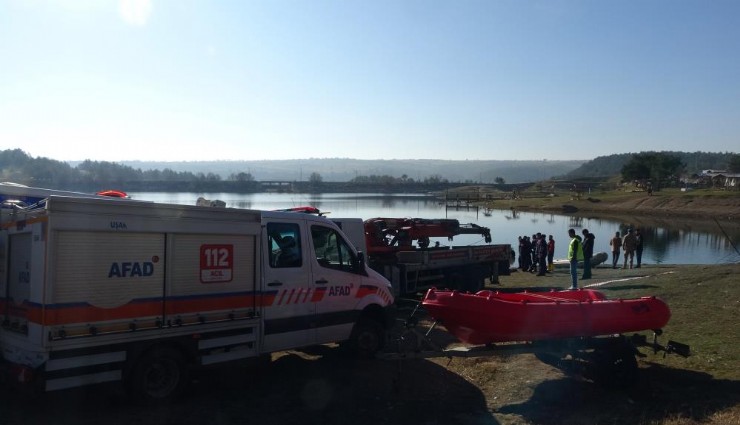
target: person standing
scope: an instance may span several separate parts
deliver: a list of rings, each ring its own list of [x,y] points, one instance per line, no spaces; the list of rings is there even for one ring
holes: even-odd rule
[[[554,269],[554,264],[553,259],[554,261],[555,242],[553,236],[554,235],[549,235],[548,248],[547,260],[548,262],[548,271],[552,272]]]
[[[619,259],[621,249],[622,245],[622,240],[620,236],[620,232],[618,230],[610,241],[610,244],[612,253],[612,257],[613,269],[616,269]]]
[[[569,262],[572,283],[570,289],[573,290],[578,290],[577,282],[578,276],[578,261],[582,260],[584,259],[583,252],[582,243],[576,234],[575,230],[571,228],[568,230],[568,234],[571,239],[569,245],[568,254],[567,258]]]
[[[639,228],[635,230],[636,247],[635,251],[636,257],[636,268],[640,268],[641,266],[641,261],[643,250],[643,237],[642,237],[640,229]]]
[[[584,268],[582,279],[589,279],[592,277],[591,272],[591,259],[593,255],[593,252],[595,236],[586,229],[583,229],[582,233],[584,237],[583,240],[583,254],[584,258],[583,263],[583,270]]]
[[[531,239],[530,240],[530,245],[531,265],[530,272],[535,273],[537,268],[538,262],[536,254],[536,248],[538,239],[536,234],[533,234]]]
[[[528,272],[531,266],[531,257],[530,253],[531,249],[527,236],[523,236],[521,242],[521,246],[520,244],[521,250],[520,257],[522,260],[522,272]]]
[[[633,269],[633,261],[636,248],[636,238],[631,228],[629,228],[623,240],[624,256],[624,262],[623,269],[627,268],[628,260],[629,262],[629,269]]]
[[[518,263],[519,269],[524,270],[523,249],[523,240],[522,236],[518,236],[518,255],[519,253],[518,259]]]
[[[545,235],[538,233],[537,236],[536,249],[536,253],[538,264],[538,271],[537,276],[545,276],[547,269],[547,262],[546,264],[547,256],[547,249],[548,251],[547,243],[545,239]]]

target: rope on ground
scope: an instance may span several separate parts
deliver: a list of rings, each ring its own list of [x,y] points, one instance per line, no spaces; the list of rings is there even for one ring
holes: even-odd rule
[[[597,287],[604,286],[611,283],[615,283],[628,281],[641,279],[653,276],[654,275],[642,275],[626,278],[616,279],[585,285],[584,288]],[[667,272],[660,273],[655,276],[670,274],[675,273],[674,271],[669,271]]]

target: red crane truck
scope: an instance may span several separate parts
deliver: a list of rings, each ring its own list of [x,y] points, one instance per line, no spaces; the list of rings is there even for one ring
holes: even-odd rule
[[[332,219],[342,228],[358,249],[366,251],[368,264],[391,282],[396,296],[405,296],[419,293],[432,287],[457,289],[475,292],[483,288],[486,281],[497,282],[500,275],[508,275],[513,253],[510,244],[491,244],[491,236],[490,229],[474,224],[462,224],[456,219],[388,218],[374,218],[366,220],[348,218],[346,219]],[[460,234],[477,234],[482,236],[487,245],[453,246],[432,245],[432,238],[446,238],[450,240]]]

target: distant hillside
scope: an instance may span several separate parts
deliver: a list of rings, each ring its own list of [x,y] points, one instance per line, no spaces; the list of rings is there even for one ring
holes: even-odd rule
[[[343,183],[352,181],[359,177],[370,177],[365,181],[405,183],[427,182],[431,181],[455,183],[495,183],[501,179],[510,184],[530,183],[553,178],[563,179],[608,178],[620,175],[622,168],[634,154],[617,154],[599,157],[593,160],[551,161],[473,160],[460,161],[419,159],[413,160],[363,160],[344,158],[290,160],[173,162],[149,161],[100,162],[96,161],[66,162],[41,157],[35,158],[19,149],[0,150],[0,180],[50,188],[98,188],[102,186],[128,184],[135,186],[149,185],[153,187],[169,186],[173,190],[184,184],[190,189],[203,188],[203,183],[211,186],[229,182],[236,185],[244,183],[275,180],[309,182],[313,173],[318,173],[319,181]],[[734,153],[674,152],[662,152],[678,156],[685,166],[684,174],[694,174],[706,169],[731,169],[730,162],[738,156]]]
[[[508,183],[518,183],[535,181],[563,175],[581,166],[585,160],[563,161],[509,161],[479,160],[457,161],[419,159],[415,160],[363,160],[344,158],[316,159],[316,158],[300,160],[224,161],[171,162],[151,161],[124,161],[120,164],[143,170],[158,169],[170,169],[176,172],[209,173],[218,174],[224,178],[233,173],[250,173],[257,181],[274,180],[291,180],[300,181],[307,180],[310,174],[316,172],[320,174],[324,181],[348,181],[358,176],[387,175],[399,178],[405,175],[410,179],[421,180],[429,176],[437,175],[452,182],[472,182],[493,183],[497,177],[501,177]]]
[[[616,154],[598,157],[565,174],[566,178],[609,177],[620,175],[622,168],[632,157],[633,153],[628,153],[624,154]],[[679,157],[685,166],[684,173],[690,175],[699,173],[701,170],[712,169],[727,169],[730,158],[735,154],[730,152],[720,153],[698,152],[676,152],[668,151],[663,153],[674,155]]]

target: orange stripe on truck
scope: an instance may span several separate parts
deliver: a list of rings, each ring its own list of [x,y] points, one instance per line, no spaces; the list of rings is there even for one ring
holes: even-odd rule
[[[389,303],[391,302],[392,298],[388,292],[382,288],[369,285],[361,285],[358,290],[355,297],[358,298],[362,298],[369,295],[377,294],[382,298],[384,302]]]
[[[356,298],[362,298],[366,296],[378,293],[379,288],[375,287],[376,286],[365,285],[361,285],[358,289],[357,293],[356,294]]]
[[[23,309],[29,322],[35,323],[45,326],[52,326],[79,323],[90,323],[103,321],[174,315],[192,313],[208,313],[208,312],[268,306],[274,302],[274,294],[237,293],[230,294],[175,298],[134,300],[121,306],[110,308],[98,307],[85,303],[42,305],[27,302],[23,304]]]

